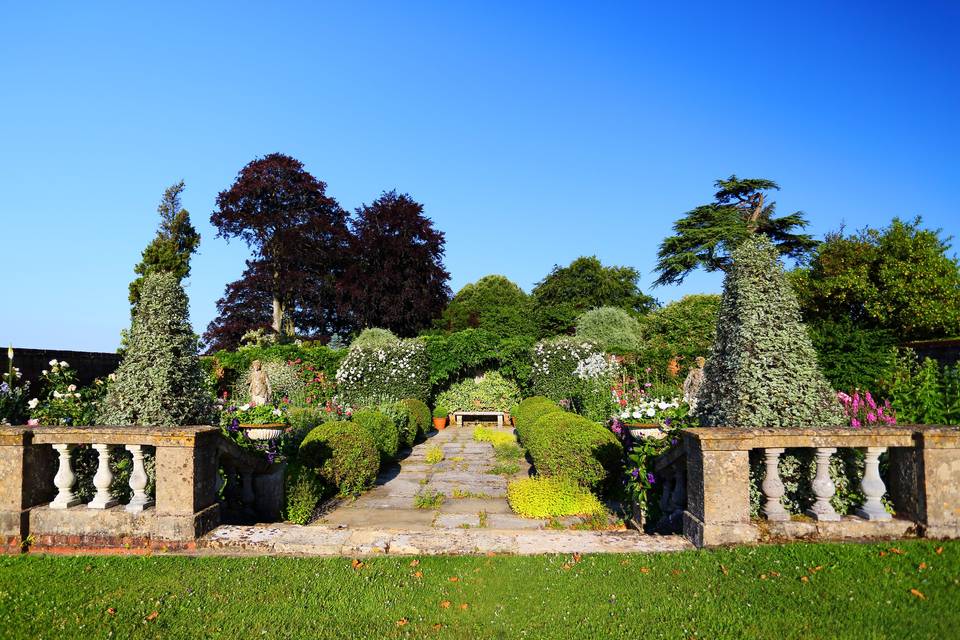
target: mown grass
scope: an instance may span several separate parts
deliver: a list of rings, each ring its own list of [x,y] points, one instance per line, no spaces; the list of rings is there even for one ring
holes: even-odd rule
[[[0,635],[6,638],[398,638],[941,638],[955,638],[960,625],[960,543],[912,541],[881,544],[800,544],[652,555],[445,557],[351,559],[172,557],[0,557]]]

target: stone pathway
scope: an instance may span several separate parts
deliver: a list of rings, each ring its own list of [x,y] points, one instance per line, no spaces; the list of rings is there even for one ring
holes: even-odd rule
[[[422,443],[415,446],[408,456],[381,473],[374,488],[357,499],[345,503],[318,520],[317,524],[342,525],[350,527],[382,527],[414,530],[466,528],[521,529],[537,529],[547,525],[546,521],[522,518],[513,514],[505,497],[509,478],[488,473],[496,464],[492,445],[486,442],[475,442],[472,437],[474,428],[471,424],[435,432]],[[442,502],[434,508],[417,508],[416,499],[442,495]],[[432,465],[426,460],[430,450],[438,447],[443,453],[443,460]],[[530,466],[522,460],[521,467],[515,477],[527,476]],[[503,428],[502,431],[512,433],[512,429]]]
[[[513,515],[505,497],[508,480],[529,474],[529,464],[521,459],[519,471],[510,477],[488,473],[497,463],[490,443],[472,441],[473,424],[432,433],[425,442],[416,445],[403,460],[382,471],[373,489],[354,500],[344,501],[309,526],[282,524],[219,527],[197,542],[199,554],[337,555],[406,554],[411,555],[500,553],[515,554],[616,552],[623,553],[676,551],[694,548],[681,536],[648,536],[632,530],[590,531],[545,528],[549,522]],[[427,461],[428,453],[436,447],[443,451],[443,459],[433,465]],[[418,497],[425,508],[417,508]],[[428,503],[431,496],[440,504]]]

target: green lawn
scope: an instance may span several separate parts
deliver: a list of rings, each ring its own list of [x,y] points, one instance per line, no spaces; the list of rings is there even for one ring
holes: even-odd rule
[[[691,638],[955,638],[960,628],[960,542],[911,541],[881,544],[800,544],[656,555],[541,556],[533,557],[424,557],[413,567],[410,558],[370,558],[354,569],[350,559],[134,557],[0,557],[0,636],[7,638],[237,638],[253,637],[352,638],[436,637],[441,638]]]

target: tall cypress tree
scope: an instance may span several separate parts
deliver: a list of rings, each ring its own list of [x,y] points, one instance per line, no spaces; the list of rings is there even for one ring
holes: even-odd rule
[[[758,235],[747,239],[732,253],[732,264],[725,279],[714,347],[704,369],[705,379],[696,411],[703,426],[762,427],[792,427],[837,426],[845,423],[841,408],[833,391],[818,367],[816,353],[801,319],[798,301],[787,281],[778,257],[778,250],[766,236]]]
[[[110,385],[99,418],[100,424],[117,425],[177,426],[207,423],[211,418],[211,400],[205,389],[204,378],[198,356],[198,337],[194,333],[188,319],[188,300],[177,276],[170,272],[159,272],[145,276],[141,292],[141,301],[134,315],[127,348],[115,379]]]
[[[134,269],[138,276],[129,286],[129,298],[133,313],[142,296],[142,289],[145,277],[153,273],[162,272],[170,272],[177,276],[178,280],[182,280],[190,275],[190,261],[192,254],[196,252],[200,241],[200,236],[190,221],[189,212],[181,207],[180,196],[186,186],[181,181],[167,188],[157,209],[161,219],[156,236],[143,251],[141,261]]]

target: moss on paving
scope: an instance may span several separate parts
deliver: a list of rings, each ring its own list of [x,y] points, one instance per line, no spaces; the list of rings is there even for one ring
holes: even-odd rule
[[[953,638],[960,623],[960,542],[909,541],[879,544],[799,544],[652,555],[445,557],[383,557],[362,559],[362,565],[345,558],[109,557],[0,557],[0,630],[4,638],[92,638],[96,637],[179,638],[392,638],[415,637],[460,638],[654,638]]]

